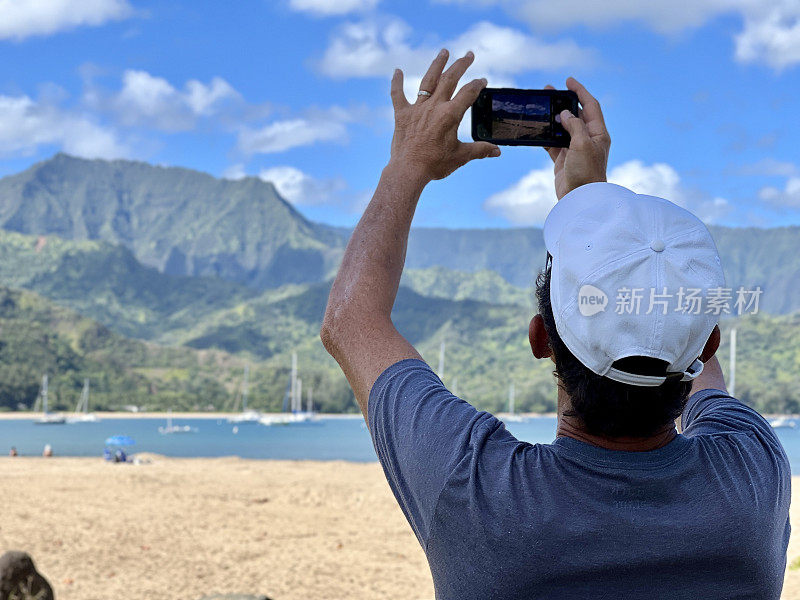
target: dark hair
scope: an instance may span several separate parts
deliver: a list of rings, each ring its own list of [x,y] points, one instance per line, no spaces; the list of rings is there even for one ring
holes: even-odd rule
[[[678,380],[669,380],[657,387],[646,387],[624,384],[596,374],[581,363],[570,351],[558,335],[550,300],[551,269],[547,268],[537,276],[536,292],[539,308],[556,366],[555,374],[571,400],[572,409],[563,414],[577,417],[589,433],[611,437],[649,437],[679,416],[686,404],[692,383]],[[628,357],[615,362],[613,367],[629,372],[645,375],[665,375],[668,364],[662,360],[646,357]]]

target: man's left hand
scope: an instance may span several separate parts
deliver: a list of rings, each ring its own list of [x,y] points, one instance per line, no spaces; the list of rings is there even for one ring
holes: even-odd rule
[[[397,68],[392,79],[391,92],[395,115],[395,129],[392,143],[390,164],[394,163],[419,178],[423,185],[432,180],[443,178],[473,159],[500,156],[500,148],[488,142],[462,143],[457,138],[458,127],[465,114],[487,83],[485,79],[476,79],[465,85],[453,96],[459,81],[475,58],[472,52],[457,60],[443,73],[448,57],[448,51],[442,50],[432,63],[422,80],[420,90],[431,94],[419,96],[414,104],[408,103],[403,90],[403,72]]]

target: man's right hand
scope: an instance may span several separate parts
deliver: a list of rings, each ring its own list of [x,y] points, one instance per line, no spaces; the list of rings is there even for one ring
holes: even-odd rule
[[[555,186],[558,200],[573,190],[588,183],[607,181],[606,173],[611,140],[606,127],[599,102],[575,78],[569,77],[566,82],[567,88],[576,93],[582,107],[577,118],[568,109],[561,113],[562,124],[571,137],[569,148],[545,148],[554,162]],[[554,89],[551,85],[546,89]]]

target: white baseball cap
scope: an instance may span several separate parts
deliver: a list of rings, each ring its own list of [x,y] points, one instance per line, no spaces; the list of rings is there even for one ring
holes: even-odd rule
[[[566,346],[578,360],[596,374],[630,385],[659,386],[668,378],[693,379],[703,370],[699,357],[720,315],[708,307],[708,290],[722,290],[724,275],[716,246],[706,226],[690,212],[665,199],[635,193],[613,183],[592,183],[578,188],[563,197],[550,212],[544,224],[544,242],[552,261],[550,296],[557,331]],[[625,372],[611,366],[618,360],[634,356],[660,359],[668,363],[666,377]]]

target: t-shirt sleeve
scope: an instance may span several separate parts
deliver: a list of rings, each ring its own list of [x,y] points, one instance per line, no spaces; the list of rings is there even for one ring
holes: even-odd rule
[[[687,436],[703,435],[719,433],[747,433],[755,436],[762,443],[784,455],[783,449],[773,429],[765,419],[755,410],[735,398],[720,390],[707,389],[694,393],[688,401],[681,418],[683,434]]]
[[[369,429],[377,455],[393,492],[421,544],[425,547],[438,498],[451,474],[460,462],[470,455],[480,433],[503,425],[495,417],[474,407],[450,393],[426,363],[417,359],[405,359],[389,367],[378,377],[370,393],[368,408]]]

